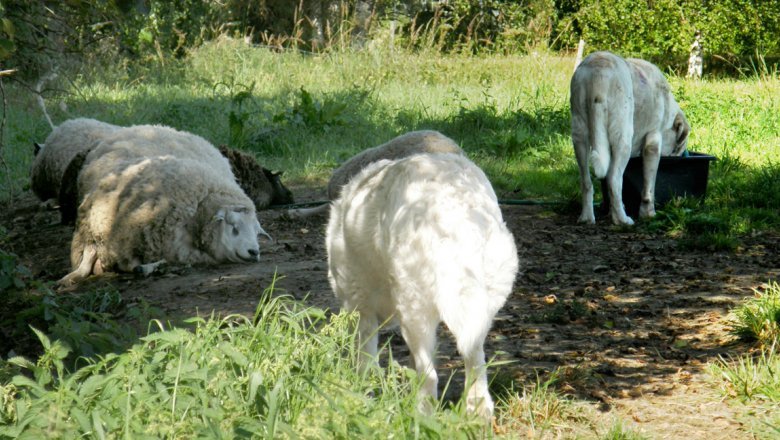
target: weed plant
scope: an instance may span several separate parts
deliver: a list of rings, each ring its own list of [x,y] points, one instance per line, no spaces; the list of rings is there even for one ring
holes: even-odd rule
[[[36,331],[45,352],[34,362],[18,356],[7,361],[22,371],[0,387],[0,397],[13,400],[13,405],[0,405],[0,438],[75,438],[80,436],[146,438],[222,438],[231,437],[284,438],[379,438],[403,437],[464,438],[485,435],[488,428],[480,421],[462,414],[462,408],[435,411],[430,417],[417,412],[415,375],[391,362],[387,369],[361,374],[356,370],[355,332],[356,314],[326,315],[322,310],[303,306],[285,297],[272,296],[272,287],[263,294],[254,317],[234,316],[189,319],[192,330],[162,326],[122,353],[89,358],[86,365],[74,371],[65,367],[70,345]]]

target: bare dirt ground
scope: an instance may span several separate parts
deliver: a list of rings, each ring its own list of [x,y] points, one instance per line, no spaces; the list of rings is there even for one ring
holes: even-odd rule
[[[650,438],[721,439],[752,438],[739,416],[707,382],[706,364],[722,355],[744,353],[749,347],[732,343],[725,320],[729,310],[769,280],[780,276],[780,236],[758,235],[747,239],[734,253],[680,249],[675,240],[630,229],[616,229],[602,220],[595,226],[577,225],[575,216],[557,214],[540,207],[502,206],[506,222],[515,235],[522,266],[512,295],[497,317],[485,347],[489,357],[511,361],[490,371],[497,383],[533,384],[538,373],[561,369],[564,378],[561,390],[592,405],[605,419],[616,415]],[[276,292],[289,294],[314,306],[338,310],[327,281],[327,264],[324,244],[325,216],[291,220],[280,211],[270,210],[259,213],[262,225],[276,241],[264,250],[260,264],[226,265],[214,268],[171,268],[162,274],[143,279],[125,274],[109,274],[84,282],[77,290],[108,283],[117,287],[126,299],[143,298],[173,316],[240,313],[252,315],[261,292],[270,285],[277,273]],[[8,229],[10,248],[39,279],[55,280],[67,273],[71,227],[59,225],[57,212],[41,210],[33,196],[28,194],[0,217],[0,223]],[[461,364],[446,330],[442,329],[439,348],[440,384],[444,384]],[[322,199],[322,191],[295,187],[298,201]],[[409,355],[399,337],[391,338],[395,358],[402,360]],[[447,395],[457,397],[462,386],[458,370]]]

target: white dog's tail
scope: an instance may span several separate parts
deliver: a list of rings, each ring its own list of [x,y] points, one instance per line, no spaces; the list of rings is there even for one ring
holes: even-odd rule
[[[607,128],[607,107],[606,98],[603,94],[595,97],[590,105],[588,116],[589,131],[591,150],[590,159],[596,177],[600,179],[606,176],[611,158]]]

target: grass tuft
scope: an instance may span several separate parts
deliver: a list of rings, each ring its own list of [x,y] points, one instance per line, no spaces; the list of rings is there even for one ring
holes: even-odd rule
[[[754,296],[746,300],[743,305],[732,311],[733,316],[731,333],[743,340],[751,342],[757,342],[760,347],[780,347],[780,287],[777,282],[769,282],[763,290],[754,290]]]

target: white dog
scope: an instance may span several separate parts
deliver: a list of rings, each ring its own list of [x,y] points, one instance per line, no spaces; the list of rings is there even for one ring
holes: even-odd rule
[[[394,161],[382,160],[370,164],[344,186],[340,197],[332,203],[327,235],[327,243],[330,283],[345,309],[360,312],[359,339],[362,348],[361,369],[376,361],[378,327],[384,323],[399,325],[413,358],[415,368],[424,380],[420,395],[436,398],[438,378],[434,366],[437,326],[443,321],[456,339],[458,350],[463,356],[467,378],[466,400],[467,410],[489,417],[493,411],[493,403],[489,393],[483,344],[494,317],[511,292],[518,267],[517,251],[513,237],[503,221],[494,191],[486,176],[476,165],[460,154],[418,154]],[[424,397],[420,407],[427,411],[429,402]]]
[[[654,191],[658,165],[661,156],[682,154],[686,149],[690,128],[685,116],[671,93],[669,84],[659,69],[647,61],[636,59],[624,59],[611,53],[602,51],[591,54],[578,66],[571,80],[571,111],[572,139],[579,167],[582,208],[579,222],[595,224],[593,205],[593,188],[589,172],[589,158],[598,179],[606,177],[612,221],[616,224],[632,225],[634,221],[626,215],[622,199],[622,181],[623,173],[630,157],[642,156],[644,181],[639,215],[643,217],[655,216]]]

